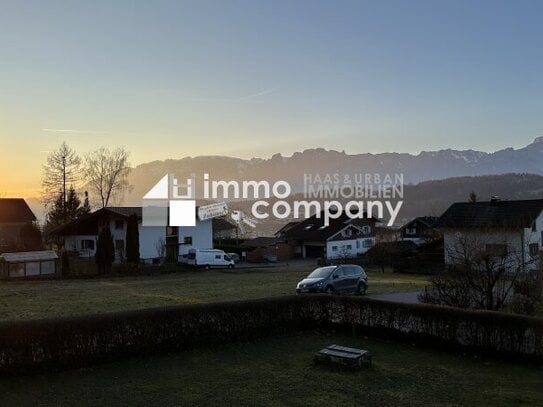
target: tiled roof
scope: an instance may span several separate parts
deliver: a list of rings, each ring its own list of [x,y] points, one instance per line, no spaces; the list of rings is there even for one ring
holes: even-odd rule
[[[21,222],[32,222],[36,220],[35,216],[24,199],[18,198],[0,198],[0,223]]]
[[[322,211],[319,218],[315,215],[294,225],[287,230],[283,232],[284,238],[288,240],[291,239],[309,241],[324,241],[338,232],[348,224],[352,224],[358,226],[365,224],[369,221],[373,221],[374,219],[369,220],[365,218],[361,219],[350,219],[344,212],[336,219],[329,219],[329,224],[327,227],[324,223],[324,214]]]
[[[519,200],[515,201],[466,202],[455,203],[448,208],[439,219],[435,226],[441,228],[530,228],[543,209],[543,200]]]

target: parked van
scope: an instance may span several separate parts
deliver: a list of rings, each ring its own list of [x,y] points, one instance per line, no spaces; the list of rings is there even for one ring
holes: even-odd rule
[[[214,249],[193,249],[189,251],[188,258],[189,262],[197,266],[202,266],[208,269],[212,267],[224,267],[233,268],[235,263],[233,259],[229,256],[222,250]]]

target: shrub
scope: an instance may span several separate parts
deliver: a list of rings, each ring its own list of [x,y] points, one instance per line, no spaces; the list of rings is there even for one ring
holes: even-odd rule
[[[73,368],[123,357],[186,349],[197,346],[252,339],[279,333],[313,329],[342,329],[385,338],[452,349],[526,360],[533,362],[543,362],[543,319],[486,311],[474,311],[420,304],[401,304],[356,297],[315,295],[311,296],[297,296],[225,303],[187,305],[80,317],[16,322],[8,321],[0,323],[0,374],[9,375],[56,369]]]

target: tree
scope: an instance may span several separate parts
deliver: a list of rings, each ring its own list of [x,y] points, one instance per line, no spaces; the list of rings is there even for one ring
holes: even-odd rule
[[[129,217],[127,222],[126,239],[126,259],[128,263],[139,264],[140,260],[139,241],[138,218],[136,214],[134,214]]]
[[[84,171],[85,177],[89,184],[90,188],[96,192],[100,199],[100,204],[102,208],[108,206],[111,200],[122,197],[125,192],[129,188],[128,177],[130,170],[128,159],[129,153],[122,148],[117,148],[112,150],[103,147],[86,155],[85,160]]]
[[[475,192],[475,191],[472,190],[469,195],[469,202],[474,203],[478,201],[478,198]]]
[[[115,251],[113,239],[110,229],[106,227],[101,230],[99,234],[97,244],[95,258],[98,269],[99,274],[105,274],[111,271],[111,267],[114,261],[115,257]]]
[[[80,180],[80,172],[81,160],[75,151],[68,146],[66,142],[63,142],[58,149],[50,153],[47,158],[46,164],[43,165],[42,186],[42,200],[46,206],[56,201],[60,192],[62,198],[62,202],[66,202],[69,185],[73,185]]]
[[[66,198],[64,211],[65,215],[65,221],[68,222],[76,219],[81,216],[81,201],[72,185],[69,189]]]
[[[81,202],[73,186],[69,187],[65,200],[62,192],[59,192],[54,202],[50,205],[50,209],[46,216],[46,223],[45,227],[48,229],[55,226],[61,225],[79,218],[86,213],[84,207],[81,206]]]
[[[486,244],[484,239],[469,235],[460,235],[454,244],[447,248],[446,254],[454,265],[448,272],[432,279],[431,289],[426,291],[419,297],[422,302],[446,305],[463,308],[471,308],[491,310],[499,310],[504,307],[520,274],[524,271],[526,265],[530,264],[534,259],[523,260],[522,248],[515,250],[513,245],[504,238],[491,244]],[[479,236],[485,236],[484,230]]]

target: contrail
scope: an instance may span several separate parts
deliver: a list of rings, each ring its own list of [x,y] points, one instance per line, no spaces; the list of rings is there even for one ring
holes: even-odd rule
[[[62,133],[81,134],[104,134],[102,135],[112,134],[111,132],[101,131],[84,130],[74,129],[62,129],[45,128],[40,130],[46,132],[58,133]]]

